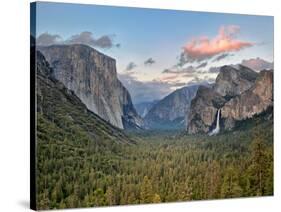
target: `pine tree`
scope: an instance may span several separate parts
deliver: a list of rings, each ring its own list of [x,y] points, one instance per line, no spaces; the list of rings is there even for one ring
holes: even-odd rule
[[[43,194],[41,196],[38,206],[38,208],[46,210],[50,208],[50,201],[48,197],[48,191],[49,190],[45,189]]]
[[[66,204],[62,201],[64,200],[62,200],[59,205],[59,209],[63,209],[66,208]]]
[[[101,206],[105,205],[105,196],[102,189],[98,188],[98,189],[94,191],[93,198],[94,198],[95,206]]]
[[[229,198],[240,197],[242,194],[242,189],[239,184],[238,174],[237,173],[233,167],[231,165],[225,172],[225,173],[221,190],[221,194],[222,198]]]
[[[155,203],[160,203],[161,201],[161,199],[159,195],[158,194],[154,194],[152,202]]]
[[[151,203],[153,199],[152,185],[150,180],[149,180],[147,176],[145,176],[142,183],[141,187],[140,198],[141,203]]]
[[[265,191],[266,181],[265,183],[267,169],[269,164],[268,165],[266,151],[266,146],[264,142],[264,136],[260,133],[258,129],[254,131],[253,140],[253,141],[251,145],[251,162],[250,171],[252,179],[252,187],[254,194],[258,196],[263,195],[264,195]]]
[[[178,200],[184,201],[189,200],[191,200],[192,196],[192,191],[191,187],[189,183],[189,180],[185,180],[187,181],[179,184],[178,193]]]
[[[105,195],[106,197],[106,198],[108,205],[115,205],[116,204],[115,201],[114,193],[112,187],[108,187]]]

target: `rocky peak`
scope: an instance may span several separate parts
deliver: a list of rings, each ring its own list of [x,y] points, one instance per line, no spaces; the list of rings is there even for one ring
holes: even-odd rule
[[[219,108],[220,110],[224,129],[230,129],[234,127],[236,122],[253,117],[254,115],[259,114],[266,110],[273,105],[273,71],[262,71],[258,73],[245,66],[239,65],[238,67],[226,66],[222,67],[214,85],[212,88],[208,88],[200,87],[197,92],[196,97],[192,100],[189,118],[188,131],[190,133],[206,133],[212,130],[216,121],[216,115]]]
[[[56,45],[44,47],[38,47],[50,64],[53,70],[53,76],[76,94],[87,107],[87,108],[115,126],[124,129],[124,122],[126,122],[126,126],[130,126],[141,127],[142,121],[136,112],[132,103],[130,95],[127,90],[117,78],[116,67],[116,63],[115,59],[111,58],[88,46],[80,44],[76,44],[72,45]]]
[[[226,129],[230,129],[234,127],[236,120],[242,120],[253,117],[254,115],[259,114],[267,109],[268,107],[273,106],[273,71],[261,71],[253,86],[248,90],[236,97],[227,102],[221,110],[222,117],[224,120]]]
[[[235,68],[231,66],[225,66],[221,67],[220,71],[216,79],[215,85],[214,86],[214,90],[221,95],[229,98],[234,96],[239,95],[246,90],[248,90],[254,83],[258,75],[256,72],[244,66],[240,65],[239,64],[238,68]]]

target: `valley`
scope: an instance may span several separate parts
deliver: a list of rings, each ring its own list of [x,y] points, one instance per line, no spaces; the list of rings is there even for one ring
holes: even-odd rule
[[[144,133],[130,133],[129,136],[137,142],[133,145],[113,143],[107,146],[103,146],[99,143],[91,144],[92,148],[88,144],[81,142],[73,142],[69,140],[47,142],[39,141],[38,146],[39,165],[38,170],[38,200],[40,209],[76,207],[87,207],[111,205],[138,204],[194,200],[199,200],[273,195],[273,143],[272,120],[266,121],[262,118],[250,123],[234,132],[223,132],[216,136],[200,135],[188,135],[182,132],[169,132],[161,133],[153,131]]]
[[[55,57],[51,52],[48,59],[39,51],[31,53],[36,54],[37,104],[37,159],[37,176],[36,180],[38,209],[54,209],[116,205],[137,204],[244,197],[273,195],[273,112],[272,85],[272,71],[263,71],[258,74],[242,67],[238,69],[226,66],[213,85],[188,86],[175,91],[161,100],[152,104],[148,103],[142,105],[137,109],[143,112],[147,106],[151,108],[143,115],[138,115],[131,100],[130,94],[112,73],[113,67],[109,68],[112,93],[104,90],[109,76],[105,77],[102,70],[107,67],[105,60],[113,61],[84,46],[75,45],[71,47],[51,47],[44,51],[74,51],[81,59],[72,61],[70,68],[68,61],[73,54],[63,54],[62,59]],[[98,54],[102,61],[95,61],[93,66],[102,65],[96,69],[91,67],[78,69],[78,75],[73,67],[87,66],[86,61],[94,54]],[[72,76],[78,76],[76,81],[67,73],[69,69],[73,70]],[[88,56],[80,55],[84,47],[88,52]],[[96,84],[91,82],[96,76],[100,81]],[[104,110],[104,104],[111,110]],[[99,104],[99,109],[91,107]],[[88,81],[86,76],[93,76]],[[184,118],[185,123],[179,126]],[[235,76],[229,78],[229,73]],[[248,101],[247,107],[243,104]],[[96,95],[97,90],[100,95]]]
[[[279,70],[274,65],[274,17],[269,15],[224,13],[178,10],[166,8],[148,8],[106,5],[70,4],[59,2],[33,2],[30,12],[30,123],[30,207],[35,210],[66,209],[147,204],[262,197],[275,195],[274,179],[275,155],[274,125],[275,121],[274,82],[275,72]],[[239,204],[238,200],[226,205],[220,201],[216,202],[222,211],[229,211],[228,205]],[[17,54],[11,54],[14,64],[25,58],[17,58]],[[14,83],[10,83],[12,90],[17,91]],[[13,78],[25,75],[23,66],[20,75]],[[16,82],[26,80],[7,78]],[[255,206],[258,199],[248,205]]]

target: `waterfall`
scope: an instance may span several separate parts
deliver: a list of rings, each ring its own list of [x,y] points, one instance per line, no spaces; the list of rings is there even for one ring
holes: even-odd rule
[[[143,112],[142,117],[146,117],[145,116],[148,112],[148,111],[146,106]]]
[[[222,109],[219,109],[217,113],[216,127],[209,133],[210,136],[218,134],[220,130],[220,122],[219,124],[220,118],[220,110]]]

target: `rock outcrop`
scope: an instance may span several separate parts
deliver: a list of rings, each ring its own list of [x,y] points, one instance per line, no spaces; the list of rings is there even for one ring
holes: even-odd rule
[[[222,118],[226,120],[224,120],[224,124],[226,129],[230,129],[234,127],[235,121],[242,120],[253,117],[256,114],[258,114],[266,110],[268,107],[273,106],[273,71],[261,71],[255,83],[251,88],[240,95],[234,98],[233,98],[224,105],[221,110]]]
[[[191,86],[184,87],[173,92],[161,100],[156,103],[149,111],[145,116],[144,120],[145,122],[145,126],[150,129],[163,129],[180,128],[184,128],[186,125],[186,116],[189,110],[191,101],[194,97],[198,88],[198,85],[193,85]]]
[[[240,65],[238,69],[235,68],[231,66],[225,66],[221,67],[219,75],[217,76],[216,81],[214,86],[214,90],[219,94],[227,98],[230,98],[234,96],[239,95],[243,92],[249,89],[254,84],[256,79],[258,75],[256,72],[244,66]]]
[[[53,71],[53,77],[62,82],[65,86],[76,94],[87,107],[87,108],[115,126],[122,129],[127,128],[141,128],[143,123],[141,118],[136,112],[131,100],[130,94],[118,79],[116,71],[116,60],[103,54],[88,46],[80,44],[75,44],[73,45],[56,45],[44,47],[38,47],[52,67]]]
[[[224,129],[232,129],[237,121],[245,120],[261,113],[271,106],[273,106],[273,71],[262,71],[258,73],[244,66],[241,65],[236,68],[229,66],[223,66],[220,70],[220,72],[216,79],[216,81],[212,88],[208,88],[200,87],[197,92],[196,97],[192,100],[189,118],[188,131],[190,134],[199,133],[206,133],[211,131],[215,127],[217,110],[220,109],[221,115],[221,121]]]
[[[205,133],[209,132],[211,127],[215,124],[214,120],[215,120],[218,109],[223,106],[226,100],[218,93],[211,87],[200,86],[197,92],[196,97],[192,100],[189,113],[189,120],[188,129],[189,133],[193,134],[196,133]]]

